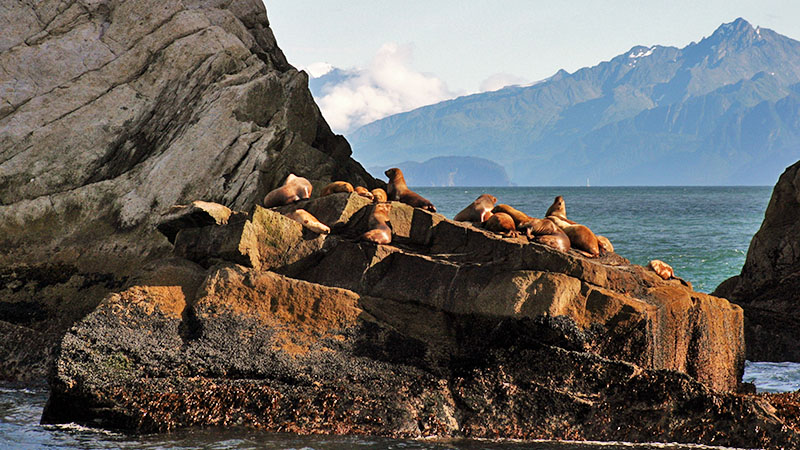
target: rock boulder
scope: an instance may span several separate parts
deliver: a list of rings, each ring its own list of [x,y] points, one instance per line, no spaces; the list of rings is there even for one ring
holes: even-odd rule
[[[692,442],[743,447],[797,446],[798,436],[765,400],[737,394],[743,365],[742,310],[728,301],[692,291],[677,280],[666,281],[616,255],[590,260],[575,252],[563,253],[523,239],[508,239],[394,202],[391,226],[400,232],[389,246],[359,241],[370,204],[356,208],[357,194],[339,194],[282,208],[328,209],[324,222],[334,230],[328,237],[299,232],[297,223],[282,217],[278,210],[257,209],[248,228],[235,223],[187,224],[176,233],[175,257],[152,266],[120,292],[106,297],[95,311],[68,332],[61,344],[43,422],[75,421],[128,430],[161,431],[188,426],[252,426],[268,430],[307,433],[370,434],[398,437],[458,437]],[[252,241],[252,235],[291,256],[264,262],[219,250]],[[187,253],[178,245],[187,231],[195,238],[197,252]]]
[[[724,297],[742,306],[745,311],[745,331],[748,359],[760,361],[800,361],[800,314],[797,309],[800,304],[800,161],[786,169],[775,186],[762,225],[751,241],[741,274],[724,281],[712,295]]]

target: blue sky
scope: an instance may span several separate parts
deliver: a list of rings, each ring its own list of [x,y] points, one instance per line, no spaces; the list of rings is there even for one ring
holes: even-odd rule
[[[268,15],[279,45],[294,66],[319,74],[324,64],[361,74],[338,88],[325,105],[321,97],[316,98],[334,130],[345,132],[368,120],[465,94],[497,89],[508,84],[524,84],[547,78],[562,68],[570,72],[608,60],[636,45],[669,45],[681,47],[709,35],[721,24],[742,17],[755,26],[769,28],[795,39],[800,39],[800,0],[725,1],[672,1],[508,0],[502,1],[438,0],[416,1],[350,0],[342,2],[311,0],[265,0]]]

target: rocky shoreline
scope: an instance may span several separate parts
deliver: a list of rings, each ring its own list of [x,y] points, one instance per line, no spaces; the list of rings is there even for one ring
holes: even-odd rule
[[[654,273],[612,254],[600,260],[557,251],[522,238],[509,239],[409,206],[393,202],[391,225],[398,238],[389,246],[359,241],[371,203],[357,194],[336,194],[278,209],[303,207],[333,229],[331,235],[316,235],[276,211],[256,207],[251,214],[235,213],[223,225],[198,203],[171,214],[161,228],[175,231],[173,257],[153,264],[118,293],[111,295],[63,337],[51,382],[52,393],[42,420],[47,423],[74,421],[123,430],[164,431],[187,426],[248,426],[273,431],[418,437],[558,439],[684,442],[746,447],[798,445],[798,434],[783,423],[771,405],[758,397],[738,395],[744,353],[741,309],[721,299],[694,292],[676,280],[664,281]]]
[[[0,12],[6,23],[0,43],[1,88],[0,109],[0,379],[32,382],[48,376],[51,396],[42,419],[46,423],[74,422],[128,431],[165,431],[194,426],[242,426],[299,433],[361,434],[402,437],[557,439],[688,442],[745,447],[798,448],[796,395],[752,396],[741,382],[748,319],[739,306],[659,276],[612,253],[596,259],[559,251],[521,238],[507,238],[406,205],[391,203],[391,246],[360,241],[375,205],[358,195],[336,194],[270,210],[256,205],[292,172],[308,179],[315,192],[335,179],[372,189],[383,186],[352,159],[348,142],[331,131],[309,93],[307,75],[291,66],[277,45],[261,0],[171,0],[120,2],[101,0],[90,2],[16,2]],[[317,235],[283,215],[301,206],[331,228],[331,235]],[[794,280],[794,247],[781,241],[778,263],[781,283]],[[774,197],[767,216],[792,202],[789,190]],[[764,316],[792,319],[790,302]],[[796,230],[777,220],[777,232],[796,237]]]

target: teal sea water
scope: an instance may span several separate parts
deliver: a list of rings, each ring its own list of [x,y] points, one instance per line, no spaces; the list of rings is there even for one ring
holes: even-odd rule
[[[650,259],[660,259],[672,265],[677,275],[691,282],[696,290],[709,293],[722,281],[740,272],[751,238],[761,224],[771,193],[771,187],[570,187],[560,188],[515,187],[511,188],[418,188],[414,189],[433,202],[441,213],[450,218],[484,192],[494,194],[500,203],[506,203],[535,217],[542,217],[556,195],[565,196],[568,217],[609,238],[617,253],[637,264],[646,265]],[[47,388],[0,384],[0,448],[25,449],[293,449],[301,450],[387,449],[548,450],[577,449],[674,449],[721,448],[670,444],[477,441],[436,442],[421,440],[398,440],[364,437],[295,436],[237,429],[214,429],[190,430],[169,434],[133,436],[73,425],[59,426],[40,426],[38,421],[47,398]],[[744,380],[755,383],[760,391],[776,392],[800,390],[800,364],[747,362]]]
[[[618,253],[635,264],[646,265],[651,259],[660,259],[673,267],[677,276],[689,280],[697,291],[709,293],[724,280],[739,273],[744,262],[750,240],[761,224],[771,193],[770,187],[512,187],[508,188],[415,188],[419,193],[433,202],[439,212],[451,218],[481,194],[489,193],[498,198],[498,203],[508,204],[534,217],[543,217],[556,195],[562,195],[565,200],[568,217],[609,238]]]

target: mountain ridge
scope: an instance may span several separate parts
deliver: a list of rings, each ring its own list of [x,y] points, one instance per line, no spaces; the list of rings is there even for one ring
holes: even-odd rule
[[[368,167],[406,160],[420,161],[438,156],[476,156],[490,159],[505,167],[514,183],[522,185],[552,185],[581,184],[588,175],[600,185],[661,184],[740,184],[742,170],[755,161],[766,165],[759,174],[751,173],[747,184],[773,184],[781,169],[800,157],[800,126],[791,114],[796,109],[800,71],[800,42],[770,30],[753,26],[742,18],[720,26],[712,35],[681,48],[664,46],[635,46],[608,61],[570,73],[562,70],[544,81],[528,86],[512,86],[496,91],[461,97],[388,117],[361,127],[348,136],[356,158]]]

